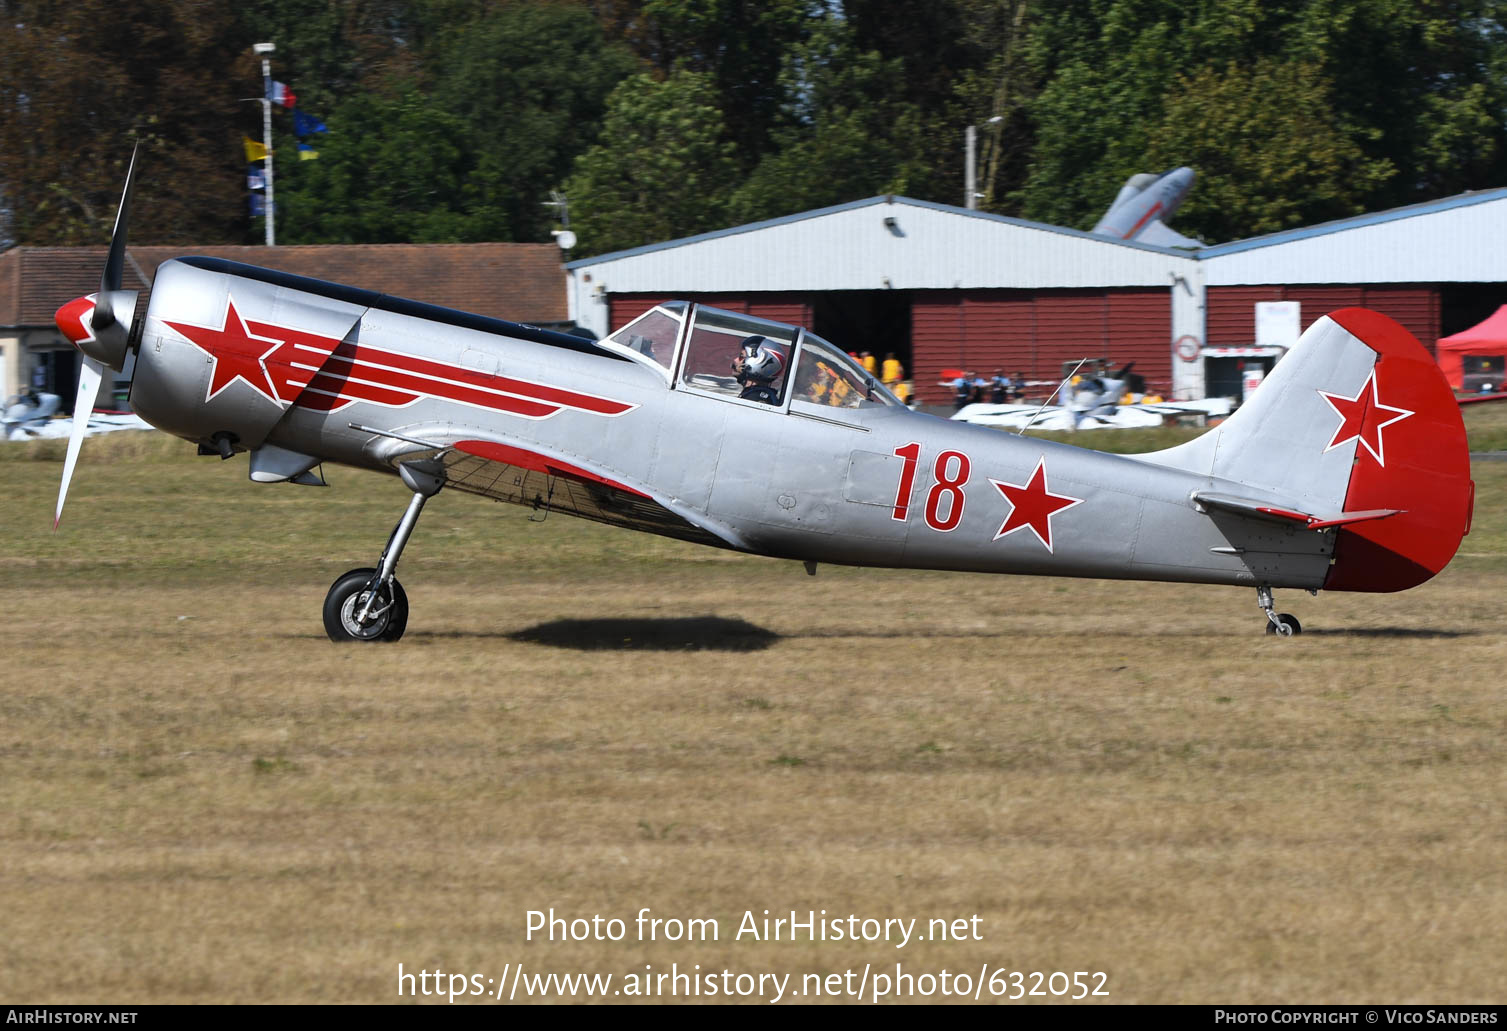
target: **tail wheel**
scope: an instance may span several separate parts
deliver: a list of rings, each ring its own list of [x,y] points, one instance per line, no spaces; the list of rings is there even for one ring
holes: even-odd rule
[[[1301,624],[1295,616],[1287,613],[1281,613],[1276,616],[1277,622],[1273,623],[1269,619],[1266,625],[1266,634],[1271,635],[1279,635],[1285,637],[1294,637],[1301,633]]]
[[[373,598],[369,586],[378,571],[373,568],[360,568],[349,571],[336,580],[328,592],[323,609],[323,620],[327,635],[334,642],[396,641],[404,634],[408,618],[408,601],[404,590],[395,577],[377,590]],[[366,619],[360,618],[365,608]]]

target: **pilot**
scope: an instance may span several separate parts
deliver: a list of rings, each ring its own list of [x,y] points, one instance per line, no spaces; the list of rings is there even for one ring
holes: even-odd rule
[[[756,335],[746,338],[741,344],[731,366],[741,389],[740,398],[772,405],[779,404],[779,390],[774,384],[783,373],[785,362],[784,355],[764,337]]]

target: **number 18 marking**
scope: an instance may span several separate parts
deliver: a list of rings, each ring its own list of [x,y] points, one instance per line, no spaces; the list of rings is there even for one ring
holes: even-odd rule
[[[961,523],[966,500],[963,488],[968,482],[971,472],[971,461],[962,451],[942,451],[935,460],[932,472],[934,483],[927,497],[924,512],[925,523],[932,529],[939,532],[950,532]],[[912,442],[895,449],[893,453],[904,460],[892,514],[893,520],[906,521],[909,513],[909,499],[914,487],[915,475],[921,449],[919,442]],[[944,495],[947,499],[947,510],[945,518],[941,513]],[[952,473],[948,472],[949,464],[953,464]]]

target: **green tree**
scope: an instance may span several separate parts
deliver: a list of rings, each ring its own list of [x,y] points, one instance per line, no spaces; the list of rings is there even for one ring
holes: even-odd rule
[[[814,32],[811,41],[792,47],[786,57],[782,86],[787,102],[780,127],[773,134],[772,148],[731,198],[730,214],[734,222],[753,221],[884,193],[903,193],[927,174],[921,113],[916,105],[904,99],[902,59],[886,59],[874,51],[859,51],[848,22],[830,17]]]
[[[355,92],[375,88],[388,81],[409,81],[420,75],[422,48],[445,16],[456,15],[457,4],[443,0],[243,0],[236,8],[247,35],[255,41],[273,43],[277,49],[271,57],[272,78],[293,86],[301,107],[323,117]]]
[[[1371,158],[1337,119],[1330,83],[1314,65],[1261,57],[1248,69],[1234,64],[1220,70],[1206,68],[1178,81],[1167,96],[1163,120],[1148,133],[1145,163],[1153,169],[1186,163],[1198,171],[1198,180],[1178,214],[1178,225],[1195,225],[1212,240],[1226,240],[1362,213],[1364,201],[1396,172],[1386,158]]]
[[[573,161],[596,141],[610,91],[640,65],[625,45],[610,43],[595,18],[583,7],[520,2],[438,35],[432,51],[433,102],[462,120],[471,146],[478,152],[480,169],[474,187],[486,191],[489,205],[501,212],[507,240],[546,240],[554,216],[544,205],[550,187],[568,176]]]
[[[789,49],[807,40],[832,5],[826,0],[644,0],[637,4],[619,1],[596,4],[662,80],[681,67],[703,75],[724,121],[726,138],[733,144],[732,154],[744,172],[752,169],[769,149],[787,99],[779,78]]]
[[[726,225],[727,197],[738,180],[737,166],[726,142],[714,84],[703,74],[679,69],[662,82],[644,73],[622,81],[609,98],[600,143],[584,152],[564,187],[571,204],[572,226],[580,238],[580,254],[591,254],[648,244]]]
[[[1127,175],[1185,162],[1213,175],[1245,176],[1257,163],[1236,115],[1258,116],[1232,83],[1245,83],[1264,91],[1263,102],[1296,104],[1259,117],[1278,141],[1301,139],[1302,125],[1315,132],[1307,159],[1288,150],[1279,159],[1300,166],[1283,187],[1246,180],[1242,186],[1266,196],[1244,211],[1251,221],[1222,218],[1193,197],[1214,183],[1205,175],[1178,221],[1178,228],[1217,238],[1248,235],[1273,221],[1307,223],[1344,211],[1374,209],[1497,183],[1507,168],[1507,148],[1499,113],[1507,108],[1501,65],[1502,4],[1495,0],[1228,0],[1065,0],[1039,9],[1026,51],[1043,86],[1029,106],[1037,137],[1030,173],[1019,197],[1029,218],[1087,227],[1104,211]],[[1310,192],[1313,182],[1331,182],[1321,168],[1350,168],[1357,175]],[[1200,155],[1203,163],[1165,151],[1172,142]],[[1301,82],[1276,83],[1271,74],[1301,71]],[[1190,88],[1214,90],[1203,104]],[[1169,123],[1173,116],[1188,124],[1180,130]]]
[[[968,121],[978,125],[978,162],[977,171],[978,205],[980,209],[1018,214],[1018,193],[1026,179],[1034,146],[1035,127],[1028,113],[1041,82],[1027,57],[1027,46],[1040,5],[1038,0],[959,0],[966,37],[977,53],[975,61],[959,70],[954,92]],[[961,182],[956,163],[948,162],[952,184]]]
[[[358,94],[331,112],[329,136],[320,139],[318,160],[281,163],[289,186],[277,190],[279,241],[289,243],[470,242],[506,238],[506,216],[487,196],[486,178],[463,121],[410,88],[391,99],[374,94]]]
[[[1001,33],[1002,9],[1015,5],[1008,0],[843,0],[840,8],[851,29],[855,49],[872,52],[897,65],[898,73],[887,94],[889,105],[902,102],[909,108],[914,134],[910,145],[916,156],[909,169],[907,191],[919,197],[951,204],[961,203],[964,180],[964,133],[968,124],[981,124],[982,170],[1003,168],[1003,145],[1024,143],[1017,126],[987,125],[988,116],[1002,112],[992,110],[992,89],[980,85],[979,78],[990,76],[1004,48]],[[991,179],[987,174],[980,179],[981,186]]]
[[[247,228],[243,158],[237,125],[245,86],[226,73],[226,63],[250,50],[228,5],[204,5],[188,0],[78,0],[70,4],[0,0],[0,194],[8,206],[8,235],[18,243],[38,245],[99,244],[108,240],[133,143],[144,144],[130,239],[139,243],[240,242]]]

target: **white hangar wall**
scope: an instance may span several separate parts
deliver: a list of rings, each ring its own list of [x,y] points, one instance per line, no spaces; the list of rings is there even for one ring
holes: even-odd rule
[[[1498,243],[1507,232],[1507,189],[1475,192],[1208,248],[1199,255],[1206,287],[1205,342],[1212,347],[1242,346],[1254,338],[1254,304],[1259,301],[1299,301],[1304,328],[1329,311],[1348,306],[1368,307],[1394,317],[1431,350],[1440,336],[1473,324],[1507,301],[1507,258]]]
[[[1507,282],[1507,251],[1500,245],[1507,228],[1507,190],[1491,190],[1212,247],[1199,255],[1208,287],[1271,284],[1360,284],[1462,282]]]
[[[1201,308],[1190,289],[1172,291],[1173,281],[1197,283],[1196,261],[1182,252],[1114,241],[1072,230],[899,197],[873,199],[567,264],[572,318],[601,335],[612,331],[658,300],[677,296],[767,314],[775,307],[809,319],[825,293],[900,290],[908,298],[915,331],[911,373],[924,400],[940,400],[942,370],[960,366],[1021,368],[1034,376],[1056,376],[1063,359],[1108,354],[1152,373],[1163,391],[1171,386],[1171,344],[1180,325],[1196,326]],[[1128,333],[1119,316],[1134,316],[1135,330]],[[863,341],[839,340],[845,347],[864,348]]]
[[[1115,242],[1086,233],[903,198],[872,199],[567,264],[581,324],[588,324],[590,297],[604,293],[651,293],[673,288],[695,293],[754,291],[911,289],[966,289],[1001,286],[1030,289],[1112,286],[1168,286],[1168,267],[1193,265],[1192,260],[1169,250]]]
[[[1206,361],[1175,358],[1175,343],[1190,336],[1200,347],[1241,348],[1254,342],[1254,303],[1265,300],[1299,300],[1305,326],[1330,310],[1355,304],[1378,309],[1400,321],[1427,345],[1474,310],[1507,300],[1507,188],[1473,193],[1189,252],[1105,240],[1087,233],[904,198],[881,197],[570,263],[566,267],[571,318],[603,335],[665,297],[700,300],[810,325],[820,320],[822,297],[879,298],[863,291],[897,291],[911,323],[908,338],[917,390],[925,400],[945,400],[936,383],[947,368],[1026,367],[1031,376],[1047,376],[1068,356],[1103,355],[1136,362],[1160,390],[1170,387],[1179,398],[1204,395]],[[863,348],[862,336],[837,343]]]

